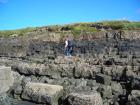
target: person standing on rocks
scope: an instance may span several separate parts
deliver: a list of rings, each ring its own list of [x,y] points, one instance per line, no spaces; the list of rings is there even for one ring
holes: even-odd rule
[[[65,52],[64,52],[66,56],[71,56],[73,47],[72,42],[72,38],[71,40],[70,36],[68,36],[65,41]]]

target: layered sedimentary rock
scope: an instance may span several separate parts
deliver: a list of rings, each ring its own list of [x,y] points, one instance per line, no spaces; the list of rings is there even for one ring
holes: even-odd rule
[[[103,32],[99,32],[97,37],[92,38],[91,34],[87,34],[87,38],[85,39],[80,38],[74,40],[74,47],[72,57],[68,57],[64,56],[64,42],[59,34],[50,33],[46,32],[36,34],[36,36],[32,35],[30,37],[5,39],[7,38],[0,39],[0,65],[6,65],[11,66],[12,72],[9,70],[4,70],[0,69],[1,74],[0,78],[5,81],[6,75],[8,76],[8,82],[1,82],[5,88],[1,88],[4,92],[8,92],[11,96],[9,97],[17,101],[12,103],[26,103],[26,101],[35,105],[40,104],[63,105],[128,105],[139,105],[139,101],[140,81],[140,46],[139,31],[130,31],[123,33],[116,31],[112,30],[112,31]],[[7,98],[6,99],[9,103],[11,99]],[[27,100],[22,102],[17,102],[20,100]],[[47,39],[49,34],[51,40]],[[58,35],[58,39],[56,36]],[[53,40],[52,35],[54,38]]]

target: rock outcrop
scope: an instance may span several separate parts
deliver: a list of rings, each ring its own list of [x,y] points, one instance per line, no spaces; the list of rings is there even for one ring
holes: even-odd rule
[[[58,105],[59,97],[60,99],[63,94],[63,88],[62,86],[54,85],[39,83],[34,83],[28,82],[30,83],[27,83],[24,89],[22,94],[22,98],[28,100],[33,101],[39,103],[44,103],[52,105]]]
[[[11,87],[12,87],[14,82],[14,78],[11,70],[11,67],[0,66],[0,95],[3,94],[5,94],[10,88]]]
[[[11,67],[1,66],[0,67],[0,105],[10,105],[12,100],[13,99],[8,96],[8,91],[10,91],[12,86],[13,86],[14,82],[14,78],[13,73],[11,70]]]
[[[11,66],[7,68],[0,69],[0,93],[6,93],[2,96],[8,97],[3,101],[4,104],[7,100],[8,104],[6,105],[17,105],[13,103],[20,103],[38,105],[36,104],[44,105],[42,104],[55,105],[108,105],[139,105],[140,101],[139,97],[140,85],[140,46],[139,31],[134,30],[126,32],[122,32],[118,30],[107,30],[102,32],[90,33],[85,33],[85,35],[82,34],[76,37],[74,41],[74,46],[73,53],[71,57],[65,57],[63,53],[64,53],[64,38],[62,38],[60,33],[49,32],[43,29],[43,30],[32,33],[28,36],[17,38],[0,38],[0,65]],[[68,35],[72,33],[70,32],[65,34]]]
[[[102,100],[102,99],[99,93],[95,92],[92,92],[88,93],[72,93],[68,95],[68,99],[69,105],[103,105]]]

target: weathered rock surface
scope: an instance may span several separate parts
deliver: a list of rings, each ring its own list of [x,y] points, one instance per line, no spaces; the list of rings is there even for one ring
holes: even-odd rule
[[[12,75],[11,67],[0,66],[0,94],[4,94],[5,93],[9,90],[12,85],[13,87],[14,80],[13,73]]]
[[[68,95],[68,101],[69,105],[103,105],[102,99],[99,93],[95,92],[90,92],[92,93],[72,93]]]
[[[13,72],[9,71],[0,69],[0,92],[4,93],[3,97],[7,97],[2,103],[6,103],[5,102],[9,103],[12,98],[24,100],[29,101],[27,104],[30,104],[32,101],[34,105],[38,103],[43,104],[52,104],[59,103],[59,105],[80,105],[96,105],[93,100],[98,100],[99,104],[108,105],[139,105],[139,101],[140,79],[140,46],[139,31],[135,30],[123,32],[116,30],[109,30],[101,32],[93,33],[85,33],[80,35],[75,38],[74,43],[74,47],[72,57],[65,57],[63,53],[64,53],[64,38],[60,38],[62,33],[49,32],[45,27],[42,29],[37,30],[34,32],[28,33],[29,35],[19,38],[16,37],[12,38],[0,38],[0,65],[11,66]],[[26,104],[25,102],[19,102],[19,104]],[[68,95],[68,101],[65,103],[66,98]],[[72,34],[70,32],[62,34],[68,34]],[[92,91],[98,91],[99,93],[95,93]],[[61,100],[57,99],[62,96]],[[9,96],[7,96],[6,92],[8,92]],[[63,96],[60,94],[64,92]],[[100,97],[99,92],[101,95]],[[60,87],[63,86],[63,88]]]
[[[132,90],[130,96],[129,94],[128,101],[129,99],[128,105],[130,104],[133,105],[139,105],[140,103],[140,90]]]
[[[123,94],[123,89],[120,83],[113,82],[111,83],[112,93],[116,95],[120,95]]]
[[[101,67],[97,65],[98,66],[94,65],[96,66],[90,66],[89,64],[82,62],[84,63],[78,64],[67,64],[67,62],[64,64],[46,64],[48,65],[41,64],[31,63],[27,63],[21,62],[23,63],[19,63],[12,65],[12,70],[19,72],[21,74],[28,75],[32,75],[47,76],[51,76],[53,78],[67,77],[84,78],[90,78],[95,77],[95,74],[100,72]]]
[[[140,98],[140,90],[132,90],[130,96],[128,97],[133,98]]]
[[[28,100],[33,101],[39,103],[46,103],[52,105],[58,105],[58,101],[59,99],[63,94],[63,87],[58,85],[54,85],[39,83],[34,83],[28,82],[30,83],[27,83],[24,89],[22,94],[22,98]]]

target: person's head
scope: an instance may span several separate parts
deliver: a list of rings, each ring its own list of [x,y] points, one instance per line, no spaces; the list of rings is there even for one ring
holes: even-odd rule
[[[69,36],[67,36],[66,35],[65,40],[69,40]]]
[[[66,35],[65,40],[68,40],[68,36],[67,37]]]

